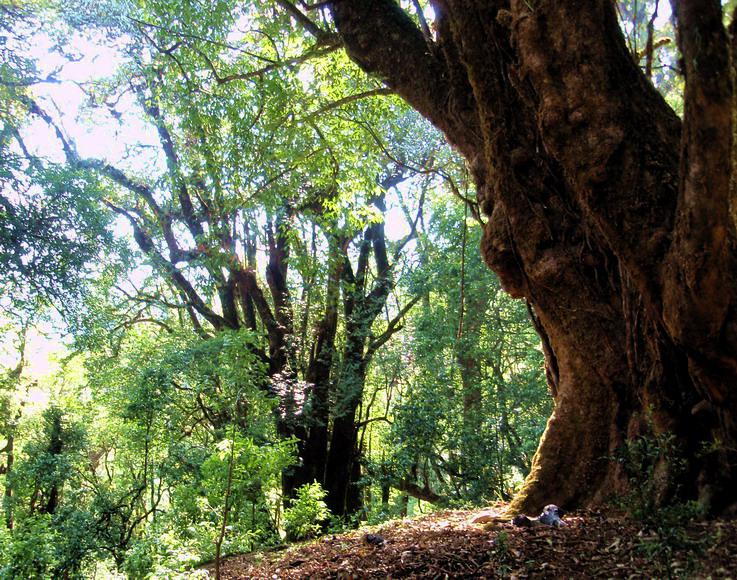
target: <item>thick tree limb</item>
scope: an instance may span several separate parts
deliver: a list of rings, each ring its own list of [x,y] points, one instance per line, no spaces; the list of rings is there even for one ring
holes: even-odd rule
[[[676,341],[690,351],[697,351],[710,358],[717,345],[727,315],[736,295],[731,285],[735,263],[730,248],[734,240],[734,226],[730,214],[730,173],[733,132],[732,119],[732,90],[730,71],[728,39],[722,23],[722,11],[719,3],[711,0],[673,0],[672,4],[677,23],[677,38],[682,53],[686,80],[684,120],[681,149],[680,180],[677,213],[672,246],[666,267],[663,295],[663,315],[665,323]],[[737,373],[737,360],[732,360],[733,372]]]
[[[426,502],[434,504],[444,504],[448,502],[447,498],[436,493],[428,487],[421,487],[415,483],[405,480],[396,481],[391,483],[392,487],[406,494]]]
[[[564,169],[570,193],[589,221],[597,227],[642,293],[648,308],[658,313],[661,308],[660,270],[667,252],[674,221],[677,189],[677,145],[680,132],[679,120],[632,59],[623,40],[614,8],[610,3],[576,3],[543,0],[532,9],[522,0],[512,3],[511,43],[520,62],[519,73],[533,86],[538,127],[548,155]],[[493,95],[485,94],[482,100],[492,102]],[[610,82],[613,77],[625,79],[618,83]],[[643,211],[644,207],[659,208],[655,211]],[[473,68],[483,65],[480,59]]]
[[[366,71],[380,75],[388,85],[431,121],[444,130],[450,129],[444,110],[449,91],[447,71],[443,62],[430,52],[425,37],[408,16],[393,0],[335,0],[332,4],[332,13],[345,44],[348,55]]]

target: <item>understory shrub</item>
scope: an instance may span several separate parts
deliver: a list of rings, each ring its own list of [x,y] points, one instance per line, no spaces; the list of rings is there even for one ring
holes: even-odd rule
[[[324,523],[328,520],[330,513],[324,499],[327,493],[318,482],[301,486],[297,491],[297,496],[290,507],[285,510],[284,515],[285,528],[288,538],[294,540],[300,540],[314,538],[321,533]]]

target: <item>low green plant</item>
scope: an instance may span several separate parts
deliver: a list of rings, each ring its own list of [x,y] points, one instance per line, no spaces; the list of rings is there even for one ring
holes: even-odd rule
[[[45,514],[27,518],[18,523],[12,534],[5,541],[4,552],[0,560],[4,564],[0,570],[0,579],[23,578],[39,578],[52,577],[59,563],[58,554],[56,548],[60,539],[51,522],[51,516]]]
[[[712,539],[708,538],[693,539],[685,529],[689,522],[703,514],[701,506],[695,501],[684,502],[679,499],[680,481],[689,466],[671,433],[661,433],[656,435],[642,436],[629,441],[622,447],[613,459],[621,464],[627,475],[630,486],[629,492],[621,499],[621,504],[632,517],[644,524],[646,533],[641,537],[637,548],[651,560],[661,564],[663,574],[668,577],[678,576],[692,572],[695,564],[694,554],[700,553]],[[675,566],[674,552],[681,552],[684,558]]]
[[[663,497],[666,493],[673,496],[677,496],[678,479],[686,468],[686,463],[678,449],[673,435],[668,432],[653,435],[641,436],[628,441],[618,451],[614,458],[623,467],[629,482],[629,491],[623,498],[623,504],[632,517],[647,524],[660,519],[663,505]]]
[[[366,517],[366,522],[362,522],[361,512],[351,515],[337,516],[330,514],[325,531],[327,534],[341,534],[355,529],[363,523],[367,525],[375,525],[379,523],[383,523],[387,518],[375,521],[370,517]]]
[[[297,496],[290,507],[285,510],[284,515],[285,528],[288,538],[296,540],[310,539],[318,536],[322,532],[324,524],[328,520],[330,513],[324,499],[327,494],[319,483],[315,482],[300,487],[297,491]]]
[[[510,555],[509,536],[508,532],[499,532],[493,542],[493,552],[496,557],[499,561],[505,561]]]

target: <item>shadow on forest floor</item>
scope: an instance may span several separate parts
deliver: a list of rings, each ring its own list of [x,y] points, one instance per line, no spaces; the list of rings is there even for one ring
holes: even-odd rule
[[[564,517],[567,526],[559,528],[518,528],[501,518],[483,525],[470,523],[479,511],[445,511],[411,520],[395,520],[375,527],[337,536],[329,536],[276,553],[257,553],[233,557],[223,563],[223,578],[441,578],[550,577],[583,578],[600,577],[647,578],[692,577],[737,578],[737,520],[700,522],[692,522],[684,528],[646,531],[641,523],[623,516],[593,511],[577,512]]]

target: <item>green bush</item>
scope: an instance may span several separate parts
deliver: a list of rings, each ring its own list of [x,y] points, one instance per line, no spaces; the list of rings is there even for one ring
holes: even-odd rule
[[[61,539],[51,525],[51,517],[46,514],[25,519],[22,523],[19,523],[13,531],[12,538],[6,539],[1,561],[4,565],[0,569],[0,579],[11,578],[49,578],[54,576],[54,571],[58,564],[56,547]]]
[[[284,514],[285,528],[288,538],[296,540],[314,538],[321,533],[324,523],[328,520],[330,513],[324,500],[326,493],[318,482],[301,486],[297,491],[297,496],[290,507],[286,509]]]
[[[630,490],[621,500],[622,505],[633,518],[641,522],[650,533],[640,537],[638,548],[648,559],[657,563],[662,567],[663,575],[673,576],[674,551],[683,551],[687,556],[682,565],[687,573],[692,569],[696,562],[690,556],[703,552],[705,547],[712,541],[708,535],[697,539],[690,537],[687,531],[688,523],[704,514],[697,502],[683,502],[679,496],[681,482],[688,468],[684,452],[679,447],[672,433],[660,433],[655,435],[643,436],[627,441],[614,457],[623,467],[630,483]]]

